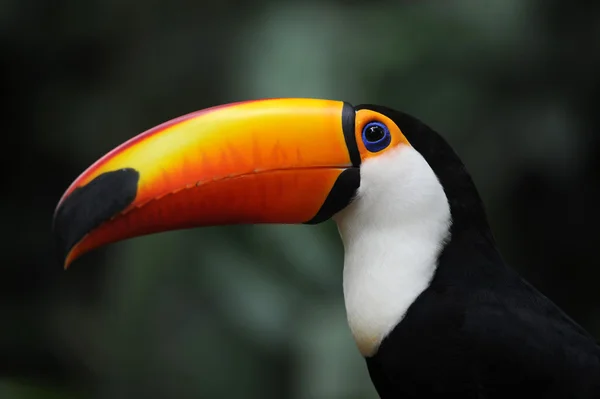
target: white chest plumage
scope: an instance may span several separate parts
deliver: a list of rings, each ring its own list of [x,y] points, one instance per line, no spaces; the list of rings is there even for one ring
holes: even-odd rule
[[[377,157],[367,159],[361,166],[361,185],[353,203],[334,217],[344,244],[345,251],[344,270],[344,293],[348,322],[357,345],[363,356],[371,356],[376,352],[381,342],[401,320],[412,303],[428,286],[435,272],[438,256],[448,236],[451,221],[449,204],[443,189],[432,169],[419,153],[412,147],[401,145],[399,147]]]

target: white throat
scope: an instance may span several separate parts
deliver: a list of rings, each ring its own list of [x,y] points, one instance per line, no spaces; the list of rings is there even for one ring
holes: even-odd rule
[[[435,174],[423,157],[412,147],[401,145],[378,156],[367,159],[361,166],[361,184],[354,202],[335,216],[345,249],[344,272],[344,293],[348,322],[357,345],[363,356],[370,356],[376,353],[381,342],[402,319],[407,310],[419,295],[428,287],[437,266],[437,258],[448,236],[451,220],[449,204],[443,189]]]

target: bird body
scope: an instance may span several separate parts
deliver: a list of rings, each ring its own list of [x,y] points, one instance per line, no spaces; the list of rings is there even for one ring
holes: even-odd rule
[[[402,320],[383,341],[375,355],[366,359],[370,374],[382,398],[438,398],[455,392],[464,398],[501,398],[513,394],[522,394],[526,397],[547,398],[600,398],[600,350],[590,335],[571,320],[549,300],[525,282],[513,271],[506,266],[492,244],[472,233],[464,233],[463,237],[455,237],[441,253],[436,272],[430,284],[409,308]]]
[[[460,159],[441,136],[412,116],[385,107],[308,99],[276,99],[231,104],[190,114],[144,133],[98,160],[71,185],[58,205],[53,226],[67,265],[89,250],[126,238],[179,228],[236,223],[317,223],[334,218],[344,245],[344,296],[349,326],[380,398],[446,398],[454,394],[462,398],[504,398],[515,394],[533,398],[600,399],[600,348],[593,337],[505,264],[496,246],[478,191]]]

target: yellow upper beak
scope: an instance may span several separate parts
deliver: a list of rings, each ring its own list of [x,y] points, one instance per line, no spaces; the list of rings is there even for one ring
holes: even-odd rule
[[[309,99],[271,99],[230,104],[193,113],[158,126],[126,142],[97,161],[75,180],[62,197],[55,212],[54,228],[66,267],[79,256],[97,247],[128,238],[162,231],[200,226],[245,223],[317,223],[327,219],[348,204],[358,187],[360,158],[355,135],[355,112],[349,104],[337,101]]]

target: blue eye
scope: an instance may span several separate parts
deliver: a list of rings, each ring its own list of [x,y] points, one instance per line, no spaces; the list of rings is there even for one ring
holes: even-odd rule
[[[370,122],[364,126],[362,133],[363,142],[367,150],[371,152],[377,152],[382,150],[389,146],[391,142],[391,135],[389,130],[385,124],[378,122]]]

